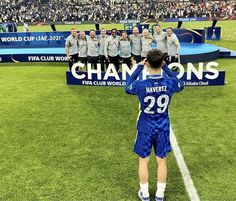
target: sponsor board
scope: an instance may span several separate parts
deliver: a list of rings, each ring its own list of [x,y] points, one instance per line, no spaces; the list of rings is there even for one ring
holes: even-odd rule
[[[102,65],[98,64],[96,69],[92,69],[91,64],[88,64],[86,71],[82,69],[83,65],[80,63],[75,63],[72,68],[71,71],[67,71],[66,74],[67,84],[70,85],[98,86],[125,86],[127,81],[129,81],[131,75],[134,71],[138,65],[133,66],[130,70],[126,64],[122,64],[121,72],[117,72],[113,64],[109,64],[109,65],[105,73],[101,71],[101,66]],[[178,63],[173,63],[169,65],[169,69],[174,67],[178,68],[178,72],[176,72],[177,77],[183,81],[186,86],[204,86],[225,85],[225,71],[220,71],[216,69],[218,67],[218,63],[214,62],[210,62],[204,66],[204,63],[199,63],[198,68],[195,67],[192,63],[188,63],[185,70],[184,66]],[[148,70],[144,69],[138,79],[147,79],[148,75]]]
[[[23,48],[42,47],[61,47],[65,45],[65,41],[66,39],[70,34],[70,32],[20,32],[16,33],[0,33],[0,47],[11,48]]]
[[[2,55],[0,58],[0,62],[66,62],[67,60],[66,56],[64,55],[59,55],[61,54],[55,55],[56,54],[50,55],[47,54],[43,55],[31,55],[18,54],[14,55]]]

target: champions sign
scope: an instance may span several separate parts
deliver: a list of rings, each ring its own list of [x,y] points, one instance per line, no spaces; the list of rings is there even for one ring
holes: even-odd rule
[[[74,85],[97,86],[125,86],[127,81],[130,79],[130,75],[136,70],[137,65],[135,65],[130,69],[126,64],[122,64],[122,68],[121,72],[117,72],[113,64],[109,64],[108,68],[107,68],[106,72],[102,72],[100,63],[97,65],[97,69],[92,69],[91,63],[87,65],[87,71],[81,70],[77,71],[78,67],[80,69],[84,67],[82,63],[77,63],[73,65],[71,71],[66,71],[67,85]],[[177,72],[177,77],[182,80],[183,80],[186,86],[204,86],[221,85],[225,85],[225,71],[221,71],[217,70],[218,63],[214,62],[209,62],[204,67],[204,63],[199,63],[198,69],[197,67],[196,69],[192,63],[187,63],[186,72],[184,66],[179,63],[173,63],[169,65],[169,68],[177,67],[180,70]],[[146,79],[148,76],[148,70],[144,69],[138,79]]]

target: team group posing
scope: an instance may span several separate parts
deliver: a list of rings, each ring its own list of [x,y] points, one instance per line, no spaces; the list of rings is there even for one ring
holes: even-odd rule
[[[139,29],[136,27],[133,28],[133,33],[129,36],[126,31],[123,31],[119,37],[118,32],[115,28],[111,30],[111,36],[107,35],[107,31],[101,28],[100,35],[96,36],[96,32],[93,30],[90,31],[89,36],[86,35],[84,31],[80,31],[78,35],[76,28],[71,28],[71,35],[67,37],[65,45],[67,58],[69,63],[70,70],[73,64],[79,61],[84,64],[91,63],[96,69],[97,63],[100,63],[102,71],[105,71],[105,63],[107,67],[109,63],[113,63],[116,69],[119,70],[120,63],[127,64],[130,68],[131,64],[131,58],[137,61],[137,63],[146,58],[148,52],[153,49],[152,44],[155,43],[157,44],[157,49],[161,51],[164,55],[164,58],[167,64],[178,61],[180,48],[180,44],[177,36],[173,33],[173,29],[170,27],[166,29],[166,32],[162,31],[160,25],[155,25],[155,32],[152,36],[148,29],[144,29],[142,34],[139,33]]]

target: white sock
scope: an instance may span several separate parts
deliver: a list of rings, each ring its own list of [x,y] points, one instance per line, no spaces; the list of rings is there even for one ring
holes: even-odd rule
[[[140,182],[140,188],[143,195],[143,197],[149,197],[149,186],[148,182],[144,184],[141,184]]]
[[[164,196],[165,189],[166,187],[166,183],[161,183],[157,182],[157,186],[156,197],[158,197],[163,198]]]

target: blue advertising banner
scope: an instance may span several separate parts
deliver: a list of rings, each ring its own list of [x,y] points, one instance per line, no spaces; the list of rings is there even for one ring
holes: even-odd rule
[[[164,19],[164,22],[175,22],[184,21],[182,22],[191,21],[208,21],[208,18],[206,17],[198,17],[196,18],[168,18]]]
[[[5,48],[3,47],[12,48],[21,48],[44,47],[61,47],[65,45],[65,40],[70,34],[70,32],[24,32],[21,32],[17,33],[0,33],[0,48]]]
[[[22,62],[67,62],[66,56],[61,54],[36,54],[38,55],[32,54],[18,54],[14,55],[0,55],[0,62],[13,62],[17,63]]]
[[[109,65],[108,70],[102,73],[101,68],[95,69],[88,68],[87,71],[76,71],[76,68],[72,67],[72,71],[67,71],[66,74],[67,84],[70,85],[98,86],[125,86],[128,80],[129,82],[130,76],[133,72],[135,68],[130,69],[126,68],[122,68],[122,72],[117,72],[114,67]],[[219,71],[213,68],[214,64],[212,62],[212,66],[208,65],[205,71],[201,66],[199,71],[192,66],[190,66],[185,73],[184,68],[181,67],[179,73],[176,73],[179,79],[183,80],[185,86],[210,86],[225,85],[225,71]],[[147,71],[144,70],[142,74],[140,75],[139,79],[146,79],[148,76]]]
[[[225,71],[219,71],[219,74],[217,78],[215,79],[209,79],[205,76],[209,73],[208,71],[204,71],[203,73],[203,77],[202,79],[198,79],[197,76],[193,73],[191,73],[191,80],[188,80],[187,77],[187,73],[186,71],[181,79],[184,81],[185,86],[211,86],[224,85],[225,83]]]
[[[201,29],[191,29],[181,28],[179,29],[174,29],[174,32],[177,36],[180,42],[195,43],[204,43],[205,34],[205,30]]]
[[[67,83],[69,85],[74,85],[93,86],[125,86],[127,81],[128,81],[129,77],[128,76],[127,80],[122,80],[122,73],[120,72],[119,71],[118,75],[120,79],[118,80],[114,77],[110,77],[106,80],[102,79],[98,79],[97,75],[95,74],[92,75],[92,79],[88,79],[88,73],[86,72],[77,72],[79,76],[80,75],[85,75],[86,77],[82,79],[77,79],[72,75],[71,71],[67,71],[66,73]],[[206,78],[205,75],[209,72],[205,71],[203,75],[204,75],[204,78],[200,80],[192,73],[192,78],[191,80],[187,80],[187,73],[184,73],[182,79],[184,82],[185,86],[211,86],[224,85],[225,83],[225,71],[219,71],[219,76],[215,79],[211,80]],[[105,74],[104,72],[100,75],[104,78]]]

